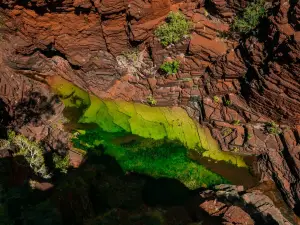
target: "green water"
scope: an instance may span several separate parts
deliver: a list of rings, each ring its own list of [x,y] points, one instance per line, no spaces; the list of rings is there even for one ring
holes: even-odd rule
[[[228,183],[228,181],[220,176],[208,170],[203,166],[195,162],[187,157],[187,150],[185,146],[179,142],[166,140],[158,140],[139,138],[128,139],[126,138],[121,141],[122,137],[126,137],[124,133],[108,133],[99,128],[91,130],[82,131],[73,139],[74,147],[90,151],[97,152],[100,154],[101,150],[97,150],[97,146],[104,148],[104,153],[114,157],[118,162],[125,172],[135,172],[149,175],[155,178],[165,177],[179,180],[189,188],[193,189],[210,186],[222,183]]]
[[[156,177],[165,177],[178,179],[188,187],[192,189],[202,186],[210,186],[216,184],[227,182],[224,178],[214,173],[192,160],[188,156],[189,149],[198,152],[202,158],[213,160],[215,163],[235,165],[235,168],[245,168],[247,167],[242,157],[220,151],[218,144],[211,136],[207,129],[203,128],[190,118],[184,109],[177,107],[170,108],[164,107],[151,107],[143,104],[120,101],[104,100],[91,95],[67,81],[59,77],[53,77],[47,81],[53,89],[60,97],[69,112],[69,116],[73,123],[80,125],[76,127],[81,127],[77,136],[74,140],[74,146],[87,150],[91,150],[100,145],[104,147],[104,152],[116,158],[124,171],[132,171],[146,174]],[[124,137],[130,137],[131,135],[132,143],[117,142]],[[88,125],[95,124],[94,128],[83,128],[84,124]],[[140,139],[132,138],[137,136],[142,138]],[[71,115],[75,115],[72,119]]]

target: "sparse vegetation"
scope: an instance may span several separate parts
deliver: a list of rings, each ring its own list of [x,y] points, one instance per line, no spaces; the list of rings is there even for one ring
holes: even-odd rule
[[[140,51],[139,50],[134,48],[134,49],[129,50],[124,52],[120,55],[116,57],[117,61],[117,65],[118,69],[126,70],[129,74],[142,77],[146,76],[153,75],[155,74],[157,70],[156,69],[152,62],[153,61],[145,62],[144,63],[145,51],[146,50]]]
[[[251,134],[247,134],[247,138],[246,136],[247,140],[250,140],[253,136]]]
[[[273,121],[269,122],[266,122],[265,125],[265,130],[270,134],[278,135],[279,134],[282,132],[281,129],[280,129],[278,124],[277,124]]]
[[[233,120],[233,123],[231,124],[236,125],[240,125],[240,120]]]
[[[169,75],[170,74],[176,74],[178,72],[180,64],[179,65],[179,61],[175,60],[172,61],[164,62],[160,67],[161,70],[165,73]]]
[[[147,102],[149,105],[153,105],[152,106],[157,104],[157,102],[152,95],[149,95],[147,98]]]
[[[184,15],[180,12],[170,12],[166,19],[166,22],[158,27],[155,31],[155,34],[157,38],[159,38],[160,41],[163,46],[167,46],[173,43],[176,43],[180,41],[183,37],[188,35],[189,34],[192,27],[192,23],[188,21]]]
[[[55,168],[59,170],[59,171],[63,173],[67,173],[69,165],[69,157],[68,155],[64,156],[65,157],[59,155],[56,153],[54,153],[53,156],[53,162],[55,166]]]
[[[208,11],[204,8],[204,13],[205,17],[208,17],[209,15]]]
[[[52,177],[52,175],[46,165],[44,155],[44,148],[34,141],[31,141],[23,135],[17,134],[12,131],[8,131],[8,140],[4,140],[0,139],[0,149],[12,149],[14,156],[23,156],[26,161],[19,160],[19,164],[28,164],[35,174],[43,178],[48,179]],[[69,157],[67,156],[63,157],[54,152],[53,159],[54,167],[63,173],[67,173],[67,170],[69,166]]]
[[[31,141],[24,136],[22,135],[16,135],[15,132],[10,131],[8,137],[9,135],[9,143],[14,146],[17,150],[15,153],[16,156],[19,155],[23,155],[25,159],[29,165],[32,170],[38,175],[46,179],[51,178],[51,174],[49,173],[47,168],[45,164],[44,156],[44,152],[42,148],[36,142],[32,141]]]
[[[224,103],[225,106],[228,106],[232,104],[232,102],[231,101],[226,99]]]
[[[233,130],[232,129],[227,127],[228,128],[224,128],[222,132],[222,134],[224,137],[227,136],[233,132]]]
[[[231,149],[233,152],[239,152],[239,148],[237,147],[235,147]]]
[[[219,103],[220,102],[220,98],[217,96],[213,96],[213,100],[215,103]]]
[[[255,2],[251,2],[244,10],[241,16],[237,16],[234,21],[232,25],[232,30],[237,32],[239,33],[246,34],[253,30],[255,28],[256,28],[260,21],[260,19],[266,15],[265,2],[264,0],[256,0]]]
[[[133,63],[137,61],[138,61],[140,53],[139,53],[138,49],[134,48],[134,49],[123,52],[122,53],[123,56],[129,61]]]

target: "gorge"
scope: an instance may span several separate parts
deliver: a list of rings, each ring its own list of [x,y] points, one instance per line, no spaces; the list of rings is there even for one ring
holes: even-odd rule
[[[60,0],[53,1],[34,0],[0,0],[0,154],[1,176],[0,221],[4,224],[209,224],[299,224],[300,208],[300,31],[300,2],[295,0],[268,0],[264,1],[224,0]],[[18,145],[6,135],[11,130],[41,147],[47,168],[51,173],[52,179],[43,179],[35,174],[16,151]],[[70,163],[67,173],[59,172],[53,157],[53,153],[69,157]],[[160,31],[164,25],[174,23],[174,27],[166,27]],[[243,24],[248,21],[247,12],[251,15],[249,24]],[[14,194],[12,190],[18,190],[21,194]],[[39,223],[45,215],[44,223]]]

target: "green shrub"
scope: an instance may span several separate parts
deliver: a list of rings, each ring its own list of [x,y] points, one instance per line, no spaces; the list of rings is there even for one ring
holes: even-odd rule
[[[161,65],[160,68],[163,72],[169,75],[170,74],[176,74],[178,72],[180,64],[179,63],[177,60],[173,60],[175,61],[166,62]]]
[[[222,130],[222,135],[225,137],[231,134],[231,133],[234,131],[230,128],[227,127]]]
[[[213,96],[213,100],[215,103],[219,103],[220,102],[220,98],[217,96]]]
[[[157,103],[157,102],[152,95],[149,95],[147,98],[147,103],[150,105],[156,105]]]
[[[155,34],[157,38],[159,38],[160,41],[163,46],[167,46],[170,44],[179,42],[184,36],[189,34],[192,27],[192,25],[181,12],[170,12],[168,16],[167,15],[166,23],[165,23],[161,25],[155,30]]]
[[[224,105],[227,106],[231,105],[232,104],[230,100],[225,100]]]
[[[234,120],[232,124],[235,125],[240,125],[240,120]]]
[[[61,156],[55,153],[53,155],[53,161],[56,169],[60,170],[60,172],[65,173],[67,173],[69,165],[69,156],[67,155],[64,157]]]
[[[256,27],[259,23],[261,18],[265,16],[266,14],[266,10],[264,6],[264,0],[257,0],[257,1],[250,3],[249,4],[244,10],[242,16],[240,16],[236,17],[232,25],[232,29],[237,32],[246,34],[247,33],[248,33]]]
[[[250,140],[253,136],[251,134],[247,134],[247,140]]]
[[[266,122],[265,125],[265,130],[270,134],[278,135],[279,134],[282,132],[278,125],[273,121],[269,122]]]

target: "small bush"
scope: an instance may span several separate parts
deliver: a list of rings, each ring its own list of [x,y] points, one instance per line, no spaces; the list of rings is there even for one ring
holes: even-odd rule
[[[167,15],[166,23],[165,23],[161,25],[155,30],[155,34],[157,38],[159,38],[160,41],[163,46],[167,46],[173,43],[176,43],[180,41],[184,36],[189,34],[192,27],[192,25],[181,12],[170,12],[168,16]]]
[[[219,103],[220,102],[220,98],[217,96],[213,96],[213,100],[215,103]]]
[[[138,49],[134,49],[130,50],[122,52],[122,55],[129,61],[133,63],[137,62],[138,61],[140,56],[140,51],[139,53]]]
[[[264,6],[265,3],[264,0],[257,0],[257,1],[250,3],[249,4],[244,10],[242,16],[240,16],[236,17],[232,25],[232,29],[237,32],[246,34],[247,33],[248,33],[256,27],[259,23],[261,18],[265,16],[266,14],[266,10]]]
[[[240,120],[234,120],[232,124],[235,125],[240,125]]]
[[[225,100],[224,105],[227,106],[231,105],[232,104],[230,100]]]
[[[251,134],[247,134],[247,140],[250,140],[253,136]]]
[[[57,168],[60,172],[64,173],[68,173],[67,172],[69,165],[69,158],[67,154],[65,157],[63,157],[55,153],[53,155],[53,160],[56,170]]]
[[[178,72],[180,64],[179,63],[177,60],[173,60],[175,61],[167,62],[163,63],[160,67],[161,70],[165,73],[169,75],[170,74],[176,74]]]
[[[265,130],[270,134],[278,135],[279,134],[282,132],[278,125],[273,121],[265,123]]]
[[[149,105],[156,105],[157,103],[157,102],[152,95],[150,95],[147,97],[147,101]]]
[[[222,135],[225,137],[231,134],[233,131],[231,128],[224,128],[222,131]]]
[[[157,70],[152,61],[150,61],[144,60],[145,56],[145,50],[141,51],[137,49],[132,49],[122,53],[122,54],[116,57],[117,61],[117,65],[118,69],[126,70],[129,74],[142,77],[146,76],[150,76],[155,74]]]

